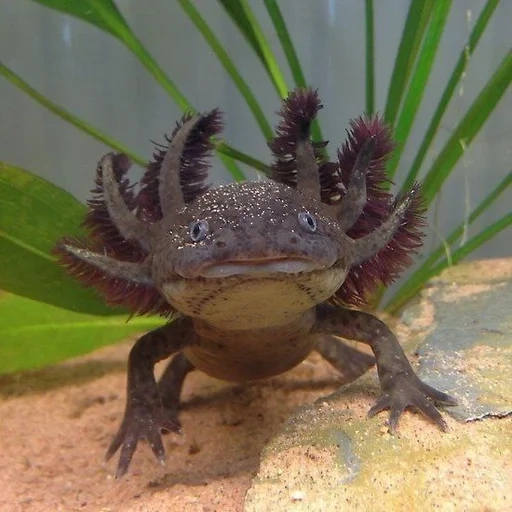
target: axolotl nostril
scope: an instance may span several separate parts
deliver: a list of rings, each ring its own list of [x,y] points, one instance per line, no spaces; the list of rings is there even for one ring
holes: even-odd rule
[[[164,147],[158,148],[144,175],[137,195],[125,176],[130,164],[126,156],[109,154],[102,158],[97,168],[96,185],[85,222],[90,234],[88,240],[62,240],[55,250],[68,272],[87,285],[95,286],[109,304],[126,306],[135,314],[161,314],[171,321],[138,339],[130,353],[128,368],[128,395],[124,419],[107,452],[108,459],[120,448],[117,477],[126,473],[139,440],[146,439],[158,460],[164,460],[161,430],[179,431],[180,390],[187,373],[197,369],[217,378],[238,382],[273,376],[289,370],[316,350],[343,374],[344,383],[356,378],[376,363],[382,392],[370,415],[390,408],[389,427],[394,431],[405,408],[412,405],[444,430],[447,426],[433,403],[456,404],[454,399],[422,382],[415,374],[392,332],[378,318],[349,306],[361,306],[379,284],[388,284],[411,262],[410,257],[421,245],[424,209],[418,184],[395,201],[385,189],[385,164],[393,146],[389,130],[378,117],[354,119],[336,162],[328,162],[323,155],[324,142],[311,142],[309,128],[321,106],[316,92],[308,89],[293,91],[283,103],[275,137],[269,144],[274,157],[269,180],[229,184],[211,189],[206,184],[211,140],[222,128],[220,111],[214,110],[205,114],[185,115]],[[344,344],[339,337],[369,344],[374,358]],[[172,359],[158,383],[153,372],[155,363],[172,355]]]

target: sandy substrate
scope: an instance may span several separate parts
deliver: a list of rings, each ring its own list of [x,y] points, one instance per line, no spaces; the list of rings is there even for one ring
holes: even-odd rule
[[[242,511],[244,497],[258,468],[260,452],[297,405],[310,402],[336,388],[336,374],[328,365],[317,358],[280,377],[240,387],[224,383],[195,372],[187,378],[184,390],[184,408],[181,417],[185,435],[166,435],[167,465],[164,469],[155,461],[147,445],[141,443],[127,475],[117,482],[113,477],[116,460],[104,463],[104,454],[122,416],[125,399],[125,367],[130,343],[98,351],[90,356],[45,370],[0,378],[0,508],[1,512],[74,510],[115,511]]]

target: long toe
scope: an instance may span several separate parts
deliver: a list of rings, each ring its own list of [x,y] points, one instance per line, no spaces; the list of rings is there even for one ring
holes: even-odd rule
[[[376,403],[372,406],[368,413],[368,417],[372,417],[384,410],[389,408],[391,404],[391,397],[386,393],[384,393],[384,394],[380,396]]]

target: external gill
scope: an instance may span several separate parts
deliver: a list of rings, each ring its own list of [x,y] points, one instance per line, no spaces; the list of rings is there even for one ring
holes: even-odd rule
[[[92,206],[86,226],[92,234],[97,230],[101,236],[92,237],[88,242],[66,239],[59,241],[54,251],[60,261],[70,274],[83,283],[96,288],[109,304],[127,306],[133,314],[157,313],[169,315],[172,310],[155,286],[150,273],[150,255],[153,232],[163,220],[153,223],[141,219],[137,214],[122,178],[127,169],[124,156],[109,153],[99,161],[96,193],[98,197]],[[162,160],[158,175],[159,195],[151,199],[159,203],[150,207],[161,209],[166,216],[165,221],[185,204],[183,189],[190,183],[181,175],[184,169],[192,175],[191,181],[196,182],[198,177],[197,168],[203,169],[204,163],[202,159],[208,149],[210,133],[219,127],[219,115],[218,110],[206,115],[187,116],[174,132],[169,147]],[[140,246],[142,252],[135,261],[129,261],[130,253],[118,251],[123,241]],[[112,248],[107,235],[110,231],[117,237]],[[118,168],[122,163],[124,168]]]
[[[379,116],[368,117],[364,116],[351,121],[346,140],[338,152],[338,162],[327,162],[322,159],[319,148],[325,146],[325,142],[311,142],[309,135],[309,128],[321,107],[317,92],[310,89],[294,90],[284,101],[280,114],[282,119],[276,131],[276,137],[269,145],[276,157],[272,169],[274,179],[295,187],[311,200],[317,201],[320,192],[327,214],[337,221],[339,228],[353,240],[352,268],[336,295],[346,304],[363,305],[379,284],[389,285],[403,269],[411,263],[410,255],[421,246],[424,207],[418,185],[408,192],[400,201],[394,203],[388,190],[385,166],[394,146],[390,130]],[[340,200],[332,204],[333,198],[341,196]]]

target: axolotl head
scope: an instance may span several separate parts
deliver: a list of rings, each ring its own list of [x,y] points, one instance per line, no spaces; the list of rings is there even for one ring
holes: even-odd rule
[[[351,245],[335,220],[327,215],[320,202],[310,201],[307,196],[288,186],[270,181],[234,183],[210,190],[185,207],[170,225],[162,226],[162,235],[154,249],[152,272],[158,287],[172,306],[182,313],[208,321],[217,325],[224,324],[243,326],[268,325],[283,322],[326,300],[333,295],[342,284],[350,268]]]
[[[415,188],[395,202],[383,188],[385,159],[391,149],[390,133],[378,118],[355,120],[336,163],[327,162],[323,154],[324,143],[312,143],[308,128],[321,106],[315,91],[300,90],[292,93],[284,103],[275,139],[269,144],[276,159],[269,172],[271,180],[230,184],[211,189],[206,186],[207,168],[205,158],[212,148],[211,137],[221,130],[220,113],[216,110],[204,115],[186,115],[174,131],[167,147],[157,151],[142,180],[142,188],[136,197],[124,176],[129,166],[124,155],[106,155],[98,165],[95,198],[89,202],[90,210],[85,222],[90,231],[90,241],[65,240],[58,245],[57,253],[72,275],[99,289],[109,303],[126,305],[135,313],[181,313],[225,328],[240,329],[284,323],[307,310],[336,296],[347,303],[358,303],[379,282],[389,283],[408,261],[408,254],[420,245],[421,205]]]

